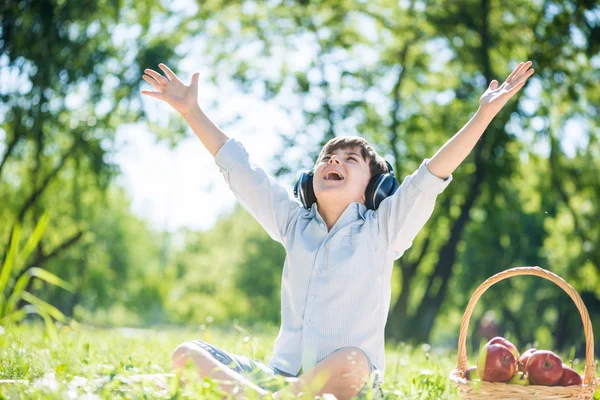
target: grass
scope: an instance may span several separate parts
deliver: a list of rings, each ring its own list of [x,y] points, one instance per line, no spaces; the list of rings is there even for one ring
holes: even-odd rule
[[[268,361],[277,332],[276,327],[256,327],[249,329],[237,326],[221,328],[212,326],[195,329],[159,329],[145,330],[122,328],[104,329],[73,325],[60,328],[57,343],[45,336],[42,324],[25,324],[0,331],[0,380],[27,380],[29,384],[0,384],[0,398],[41,398],[56,399],[75,398],[98,399],[102,398],[119,399],[157,398],[172,399],[188,397],[214,399],[221,398],[215,383],[208,378],[182,388],[176,378],[169,379],[169,389],[160,389],[150,381],[135,381],[132,377],[142,374],[158,374],[171,373],[170,356],[175,347],[186,340],[201,339],[231,352]],[[440,350],[425,344],[417,347],[402,345],[386,348],[386,373],[383,388],[390,399],[458,399],[454,383],[447,378],[450,371],[456,367],[456,351]],[[50,384],[43,384],[42,377],[54,376]]]

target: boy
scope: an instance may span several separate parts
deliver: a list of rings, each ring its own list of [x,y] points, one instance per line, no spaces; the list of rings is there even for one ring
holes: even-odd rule
[[[226,136],[201,110],[197,101],[198,73],[193,74],[190,86],[183,84],[165,64],[159,65],[167,77],[147,68],[143,78],[157,90],[142,93],[165,101],[179,112],[215,159],[226,181],[240,202],[258,221],[272,238],[282,243],[287,253],[283,270],[281,294],[281,328],[275,343],[273,356],[267,364],[225,351],[202,341],[191,341],[178,346],[173,355],[173,367],[183,368],[188,360],[192,360],[200,374],[224,381],[222,388],[229,393],[237,393],[237,386],[250,387],[262,395],[267,393],[267,384],[260,384],[264,377],[278,375],[290,378],[291,384],[272,395],[277,398],[309,391],[311,395],[330,393],[341,399],[361,396],[373,388],[376,396],[382,396],[380,387],[385,367],[384,330],[390,303],[390,279],[394,260],[400,258],[432,213],[436,198],[452,180],[451,174],[471,151],[492,119],[533,73],[529,61],[518,65],[501,86],[494,79],[480,99],[480,106],[473,118],[430,159],[425,159],[416,172],[405,178],[398,191],[394,186],[374,203],[370,196],[378,191],[368,184],[391,172],[385,162],[364,139],[357,137],[337,137],[326,144],[316,162],[311,184],[298,186],[300,192],[312,189],[312,194],[302,193],[303,205],[296,201],[259,167],[251,163],[242,144]]]

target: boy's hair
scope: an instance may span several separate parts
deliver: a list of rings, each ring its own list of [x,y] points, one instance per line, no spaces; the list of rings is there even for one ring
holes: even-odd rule
[[[359,148],[362,157],[366,162],[369,157],[369,165],[371,176],[372,177],[378,174],[384,174],[389,172],[388,166],[383,158],[377,154],[370,144],[363,138],[358,136],[357,136],[341,136],[329,140],[322,149],[316,163],[317,165],[323,157],[328,154],[332,154],[336,149],[346,149]]]

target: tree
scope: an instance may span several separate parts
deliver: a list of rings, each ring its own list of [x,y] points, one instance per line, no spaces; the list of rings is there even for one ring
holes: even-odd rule
[[[170,16],[170,11],[151,1],[129,3],[22,1],[3,3],[0,7],[0,50],[3,70],[16,78],[0,90],[0,130],[4,137],[4,143],[0,148],[0,190],[3,206],[0,236],[4,242],[1,253],[4,260],[11,245],[10,233],[16,225],[31,226],[44,209],[57,209],[57,202],[73,200],[75,206],[51,220],[47,235],[38,245],[29,266],[42,265],[61,256],[79,243],[92,227],[81,216],[83,207],[88,207],[91,199],[101,201],[111,181],[118,173],[118,167],[110,160],[111,146],[118,125],[143,119],[144,113],[139,100],[140,69],[148,65],[176,59],[175,47],[183,35],[165,31],[157,35],[149,30],[154,18]],[[83,259],[78,266],[79,274],[85,274],[87,260]],[[76,294],[70,308],[79,300]],[[127,39],[126,32],[134,37]]]

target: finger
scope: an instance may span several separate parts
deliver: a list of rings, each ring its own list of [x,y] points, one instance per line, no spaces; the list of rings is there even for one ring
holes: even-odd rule
[[[142,78],[151,85],[152,85],[153,88],[160,92],[162,92],[164,88],[164,86],[159,84],[157,81],[146,75],[145,74]]]
[[[146,91],[142,91],[141,93],[148,96],[156,98],[160,100],[164,100],[165,99],[165,95],[162,93],[158,92]]]
[[[145,73],[153,77],[156,81],[162,85],[167,85],[169,82],[165,77],[153,70],[149,69],[145,69]]]
[[[191,85],[192,89],[193,89],[197,90],[198,86],[199,77],[199,73],[197,72],[193,74],[191,80]]]
[[[179,80],[178,78],[172,70],[164,64],[160,63],[159,66],[165,73],[167,76],[171,81],[175,80]]]
[[[527,63],[521,63],[516,71],[516,72],[511,78],[509,82],[508,80],[509,83],[519,78],[523,72],[524,73],[532,64],[532,62],[530,61],[525,62]]]
[[[522,65],[524,63],[520,62],[522,63],[519,63],[508,77],[507,76],[506,82],[509,83],[511,82],[511,80],[515,75]]]
[[[534,74],[535,70],[531,69],[530,69],[523,75],[519,77],[514,79],[510,86],[511,86],[516,85],[522,82],[525,82],[528,78]],[[508,89],[510,90],[511,88],[511,87]]]
[[[492,80],[490,83],[489,88],[490,90],[494,90],[497,89],[498,85],[498,81],[496,80]]]
[[[532,63],[530,60],[523,65],[517,74],[512,79],[513,81],[518,80],[527,73],[532,64]]]
[[[520,77],[522,73],[528,69],[532,62],[528,61],[524,63],[521,63],[515,74],[511,79],[511,83],[512,82],[516,80]]]
[[[524,86],[525,82],[526,81],[522,81],[511,88],[506,92],[510,95],[511,95],[515,94],[518,90]]]

